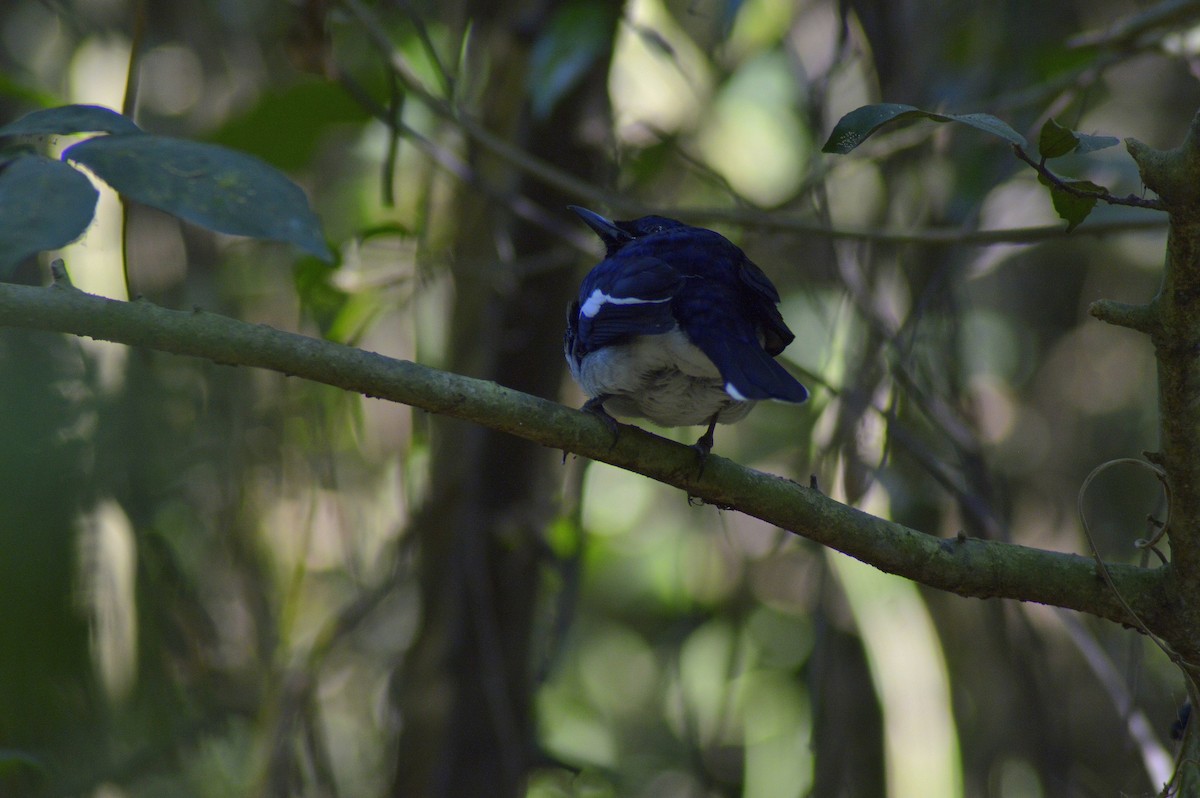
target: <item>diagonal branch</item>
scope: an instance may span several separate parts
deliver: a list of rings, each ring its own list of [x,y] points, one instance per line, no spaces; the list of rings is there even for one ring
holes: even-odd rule
[[[62,284],[41,288],[0,283],[0,326],[62,332],[207,359],[221,364],[259,367],[466,420],[554,448],[606,462],[673,486],[718,507],[738,510],[898,575],[964,596],[1010,598],[1066,607],[1126,624],[1129,613],[1099,576],[1091,558],[963,536],[943,540],[846,506],[796,482],[750,469],[718,456],[710,457],[702,475],[697,473],[693,449],[632,427],[622,426],[615,444],[602,421],[562,405],[500,386],[359,349],[197,310],[190,312],[164,309],[143,300],[122,302],[91,295]],[[1109,565],[1113,582],[1152,631],[1169,621],[1169,570]]]

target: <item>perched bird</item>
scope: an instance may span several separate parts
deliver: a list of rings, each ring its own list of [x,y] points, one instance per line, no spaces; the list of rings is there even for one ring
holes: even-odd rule
[[[715,424],[741,421],[758,400],[773,399],[800,404],[809,392],[773,358],[795,339],[777,308],[781,298],[772,282],[738,247],[717,232],[653,215],[629,221],[612,221],[584,208],[570,206],[602,238],[607,256],[586,275],[569,310],[563,346],[571,373],[589,397],[583,409],[600,415],[616,430],[613,416],[644,417],[663,427],[707,424],[707,430],[695,445],[702,462],[712,448]]]

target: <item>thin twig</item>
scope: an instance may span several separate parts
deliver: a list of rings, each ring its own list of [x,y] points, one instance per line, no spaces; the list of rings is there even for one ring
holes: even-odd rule
[[[529,153],[487,130],[461,106],[434,93],[399,55],[384,32],[386,28],[374,13],[358,0],[342,0],[368,39],[410,94],[435,113],[453,122],[463,134],[489,153],[529,176],[581,202],[608,209],[621,218],[631,218],[663,211],[615,192],[608,191],[568,173]],[[975,230],[959,228],[936,228],[901,231],[872,228],[835,228],[814,219],[744,208],[677,208],[673,213],[689,221],[736,225],[758,230],[896,245],[987,246],[997,244],[1026,244],[1063,238],[1067,235],[1060,224],[1002,230]],[[1137,219],[1082,225],[1072,232],[1072,236],[1109,234],[1164,229],[1167,222],[1161,219]],[[417,134],[412,129],[401,127],[402,134],[411,137]]]
[[[1013,144],[1013,151],[1017,157],[1035,169],[1041,177],[1055,188],[1082,199],[1099,200],[1111,205],[1127,206],[1155,210],[1166,210],[1165,204],[1159,199],[1148,199],[1131,194],[1121,197],[1112,194],[1106,190],[1101,191],[1082,189],[1064,180],[1052,172],[1045,166],[1045,157],[1039,161],[1028,155],[1021,146]]]
[[[1101,556],[1089,526],[1084,507],[1084,498],[1090,485],[1102,472],[1115,465],[1132,464],[1151,470],[1163,486],[1167,499],[1167,515],[1169,520],[1170,512],[1170,495],[1166,473],[1161,468],[1145,461],[1134,458],[1120,458],[1105,462],[1095,468],[1084,480],[1077,495],[1077,510],[1084,535],[1095,561],[1098,572],[1118,603],[1124,608],[1132,624],[1158,646],[1172,662],[1179,666],[1187,679],[1194,682],[1193,670],[1173,648],[1150,630],[1142,618],[1129,604],[1116,585],[1107,565]]]

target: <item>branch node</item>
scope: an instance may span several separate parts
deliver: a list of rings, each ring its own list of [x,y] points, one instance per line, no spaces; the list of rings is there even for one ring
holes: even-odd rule
[[[73,284],[66,269],[64,259],[58,258],[52,261],[49,268],[51,279],[54,286],[66,288],[74,288]]]

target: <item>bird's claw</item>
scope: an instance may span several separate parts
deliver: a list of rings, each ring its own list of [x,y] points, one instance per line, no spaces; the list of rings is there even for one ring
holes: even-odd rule
[[[604,409],[604,402],[611,397],[603,396],[590,398],[580,409],[595,416],[605,423],[612,435],[612,441],[610,448],[615,445],[619,436],[620,423]]]
[[[612,441],[610,445],[610,449],[615,446],[619,436],[620,423],[604,409],[603,403],[610,397],[602,395],[598,397],[594,397],[586,401],[580,410],[594,416],[605,423],[612,435]],[[568,452],[564,449],[562,462],[565,465]]]

